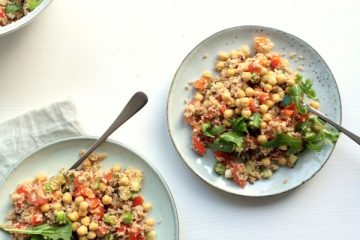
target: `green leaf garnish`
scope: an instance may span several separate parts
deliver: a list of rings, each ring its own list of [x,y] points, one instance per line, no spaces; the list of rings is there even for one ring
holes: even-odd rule
[[[43,0],[28,0],[27,3],[27,9],[30,11],[32,11],[41,4]]]
[[[255,112],[250,118],[250,120],[249,125],[255,128],[259,128],[260,124],[261,115],[257,112]]]
[[[305,114],[307,111],[306,107],[303,105],[300,99],[301,95],[302,95],[302,91],[299,85],[297,84],[295,84],[295,85],[290,88],[289,88],[288,92],[290,96],[291,96],[295,103],[297,110],[300,114]]]
[[[260,145],[263,147],[268,148],[273,148],[282,146],[287,145],[289,146],[289,148],[286,153],[288,156],[293,154],[301,150],[301,146],[302,142],[301,139],[294,137],[291,136],[287,134],[277,134],[274,140],[273,140]]]
[[[237,133],[241,134],[246,133],[248,132],[247,128],[246,119],[243,117],[239,117],[241,118],[234,119],[230,121],[232,126],[232,129],[236,131]]]
[[[201,130],[204,135],[209,137],[213,138],[218,135],[225,131],[225,127],[221,125],[216,126],[212,127],[210,123],[203,123],[201,127]]]
[[[48,224],[39,225],[34,227],[30,229],[26,229],[8,228],[1,226],[0,225],[0,229],[4,230],[4,231],[12,233],[16,233],[30,235],[32,236],[31,240],[40,240],[44,239],[51,240],[71,240],[72,234],[72,227],[70,222],[68,221],[65,225],[59,226],[52,226]]]
[[[281,107],[282,105],[283,107],[291,104],[292,100],[291,96],[287,95],[285,95],[283,99],[280,103]]]
[[[231,132],[226,132],[219,136],[213,143],[208,145],[208,147],[214,150],[219,151],[226,152],[230,153],[235,151],[240,153],[242,151],[242,147],[243,139],[239,134],[233,131],[229,131]]]
[[[311,99],[317,100],[316,95],[316,93],[313,87],[313,83],[310,79],[306,79],[305,81],[302,80],[302,76],[300,75],[296,75],[296,82],[300,87],[306,96],[310,98]]]

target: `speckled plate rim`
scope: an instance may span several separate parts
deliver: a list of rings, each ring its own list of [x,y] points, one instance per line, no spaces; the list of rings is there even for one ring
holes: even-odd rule
[[[331,70],[326,62],[318,52],[310,45],[306,42],[300,38],[294,35],[284,31],[270,27],[267,27],[259,25],[242,25],[224,29],[217,32],[209,36],[196,45],[185,57],[180,64],[175,73],[171,84],[169,90],[167,100],[167,104],[166,113],[168,133],[169,133],[172,143],[174,147],[185,164],[193,173],[206,183],[217,189],[231,194],[240,196],[257,198],[274,196],[276,195],[283,194],[287,192],[298,188],[303,185],[315,176],[323,167],[329,159],[333,152],[337,143],[337,142],[333,144],[330,151],[328,156],[324,162],[319,168],[318,170],[314,172],[311,176],[301,182],[297,185],[292,188],[281,191],[274,193],[259,195],[253,195],[243,194],[227,190],[218,186],[209,180],[203,177],[195,171],[192,168],[187,162],[181,152],[178,148],[173,137],[172,132],[170,128],[169,111],[170,98],[171,98],[174,82],[178,75],[178,73],[181,68],[183,64],[195,50],[205,42],[211,38],[229,31],[239,30],[240,32],[242,28],[249,28],[266,29],[272,31],[278,31],[284,33],[297,40],[304,44],[308,48],[314,51],[319,57],[323,62],[325,66],[328,70],[335,83],[337,93],[339,97],[339,105],[340,115],[339,122],[341,125],[342,119],[342,106],[341,97],[337,83],[335,78]]]
[[[175,223],[175,240],[179,240],[179,223],[178,214],[174,198],[169,187],[164,179],[154,165],[148,161],[140,154],[136,151],[124,144],[114,140],[108,139],[105,141],[115,145],[116,145],[125,149],[129,151],[138,157],[146,164],[151,168],[158,177],[160,181],[164,186],[169,197],[170,203],[174,211]],[[5,174],[0,182],[0,188],[10,175],[15,171],[17,167],[21,165],[26,159],[40,151],[48,147],[61,143],[74,140],[97,140],[99,137],[91,136],[74,136],[76,137],[71,137],[59,139],[60,140],[53,141],[37,148],[25,156],[10,170]]]
[[[53,0],[43,0],[43,2],[31,12],[25,16],[18,20],[12,23],[2,27],[0,27],[0,37],[6,35],[15,31],[25,26],[29,23],[33,21],[33,19],[43,11]]]

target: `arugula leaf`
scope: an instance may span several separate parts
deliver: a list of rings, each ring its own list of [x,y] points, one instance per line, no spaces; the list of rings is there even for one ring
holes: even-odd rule
[[[289,147],[288,151],[286,153],[288,156],[293,154],[301,150],[301,146],[302,142],[301,139],[294,137],[291,136],[287,134],[277,134],[274,140],[273,140],[260,145],[263,147],[268,148],[272,148],[279,147],[284,145],[288,145]]]
[[[212,127],[210,123],[204,123],[203,125],[202,123],[201,129],[202,133],[206,136],[213,138],[218,135],[225,131],[225,127],[221,125],[216,126]]]
[[[226,132],[219,136],[220,137],[213,142],[213,143],[208,145],[208,147],[214,150],[219,151],[231,153],[231,152],[236,151],[240,153],[242,150],[242,146],[243,140],[242,136],[238,135],[236,132],[232,131],[230,132]]]
[[[52,226],[48,224],[39,225],[34,227],[30,229],[17,229],[15,228],[13,229],[0,226],[0,229],[12,233],[17,233],[21,234],[32,235],[32,240],[40,240],[44,239],[53,240],[71,240],[72,232],[72,227],[70,222],[69,221],[65,224],[67,225],[59,226]]]
[[[328,143],[335,143],[339,136],[339,133],[335,131],[330,131],[326,129],[322,129],[321,131],[316,133],[314,132],[307,133],[304,139],[306,144],[305,147],[315,151],[319,151]]]
[[[5,9],[5,12],[8,13],[13,13],[19,11],[22,7],[22,5],[14,3],[15,4],[8,4]]]
[[[316,95],[316,93],[313,87],[313,83],[310,79],[306,79],[305,82],[302,80],[302,76],[300,75],[296,75],[296,82],[300,87],[305,94],[305,95],[311,99],[317,100]]]
[[[303,104],[301,103],[300,96],[302,95],[302,91],[299,85],[297,84],[295,84],[295,85],[291,87],[288,91],[288,92],[294,101],[298,112],[302,114],[304,114],[308,111],[307,110]]]
[[[232,129],[239,133],[240,134],[246,133],[248,132],[247,128],[246,119],[243,117],[239,118],[238,118],[230,121],[232,126]]]
[[[250,120],[249,125],[255,128],[259,128],[261,116],[258,112],[255,112],[250,118],[251,122]]]

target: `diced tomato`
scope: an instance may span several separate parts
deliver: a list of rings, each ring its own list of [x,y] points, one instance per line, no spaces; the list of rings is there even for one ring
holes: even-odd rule
[[[139,232],[130,232],[129,235],[129,240],[144,240],[144,237],[142,236],[141,235]]]
[[[264,59],[262,59],[259,61],[260,65],[262,65],[263,67],[267,67],[268,65],[268,60]]]
[[[37,214],[32,215],[31,220],[31,222],[33,226],[43,224],[44,222],[43,215],[39,213]]]
[[[109,231],[109,229],[106,225],[103,225],[99,226],[99,227],[96,232],[97,232],[97,234],[101,236],[105,236]]]
[[[15,193],[16,192],[18,194],[27,195],[28,193],[28,192],[25,188],[25,186],[21,185],[16,189]]]
[[[27,199],[27,203],[30,205],[36,206],[40,206],[43,205],[49,201],[45,198],[39,197],[35,195],[33,195],[31,196]]]
[[[90,198],[86,200],[89,204],[90,208],[93,209],[99,206],[100,204],[100,200],[97,198]]]
[[[222,114],[223,112],[224,114],[225,110],[227,110],[227,109],[226,105],[221,105],[220,110]]]
[[[199,79],[195,82],[194,86],[197,90],[202,91],[204,91],[210,81],[210,79],[206,77],[203,77]]]
[[[301,114],[300,117],[300,122],[305,122],[308,118],[308,114]]]
[[[294,111],[290,109],[283,109],[282,111],[284,115],[289,116],[287,117],[291,117],[294,113]]]
[[[237,175],[235,175],[233,179],[235,183],[236,183],[241,187],[245,187],[247,182],[245,178],[244,177],[240,177]]]
[[[95,195],[91,189],[82,185],[83,186],[80,186],[73,191],[73,195],[76,196],[82,196],[88,198],[94,198],[95,196]]]
[[[280,66],[281,62],[281,58],[279,56],[275,55],[271,57],[271,62],[270,64],[272,68],[278,68],[276,67]]]
[[[255,104],[253,98],[250,98],[249,107],[252,113],[253,112],[257,112],[257,107],[256,109]]]
[[[105,210],[103,206],[99,205],[99,206],[95,208],[90,210],[90,211],[93,215],[94,216],[99,219],[101,219],[104,215]]]
[[[248,66],[248,71],[252,73],[254,72],[259,73],[261,73],[261,66],[258,64],[254,63],[250,63]]]
[[[104,177],[107,181],[112,181],[113,180],[113,176],[112,172],[109,172],[105,174]]]
[[[203,143],[201,143],[199,139],[195,136],[193,134],[192,139],[192,146],[194,150],[194,151],[200,155],[204,155],[206,153],[206,149]]]
[[[132,203],[134,207],[137,206],[142,205],[144,201],[142,197],[140,195],[136,195],[138,196],[135,196],[132,202]]]
[[[125,233],[127,229],[125,226],[121,226],[117,228],[117,232],[120,233]]]
[[[5,14],[4,7],[0,6],[0,19],[4,18],[5,16]]]
[[[262,93],[257,97],[260,103],[263,104],[267,101],[265,100],[269,100],[269,94],[267,93]]]
[[[215,155],[216,160],[220,162],[225,161],[229,161],[231,158],[232,157],[231,154],[225,152],[217,151],[214,153]]]

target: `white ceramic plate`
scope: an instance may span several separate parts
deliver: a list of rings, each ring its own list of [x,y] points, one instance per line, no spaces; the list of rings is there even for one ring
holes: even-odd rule
[[[196,80],[202,74],[204,70],[212,70],[216,59],[217,54],[220,50],[227,51],[234,49],[238,49],[245,44],[251,47],[254,36],[268,36],[275,45],[274,50],[279,52],[286,53],[296,52],[298,56],[302,55],[304,60],[290,61],[292,68],[296,69],[298,65],[303,65],[305,70],[301,74],[314,81],[314,87],[317,93],[321,103],[321,111],[337,122],[341,124],[341,101],[337,86],[334,77],[326,63],[316,51],[304,41],[292,35],[279,30],[258,26],[240,26],[221,31],[209,37],[196,46],[185,58],[178,69],[174,77],[169,93],[167,115],[169,132],[175,147],[182,158],[193,172],[206,182],[215,187],[224,191],[239,195],[250,196],[255,197],[273,195],[287,191],[296,187],[307,181],[318,172],[325,163],[334,149],[334,145],[329,145],[323,148],[321,152],[313,152],[307,151],[301,154],[298,163],[294,169],[282,168],[275,173],[269,180],[264,180],[258,181],[254,184],[248,184],[245,188],[241,188],[233,182],[217,176],[212,170],[215,160],[210,150],[204,157],[197,156],[191,148],[191,129],[183,120],[184,100],[192,97],[194,92],[185,89],[186,84],[191,80]],[[204,54],[208,54],[208,58],[204,59]]]
[[[101,169],[105,170],[111,168],[116,162],[123,167],[134,167],[143,171],[144,175],[144,185],[141,192],[145,199],[153,203],[153,209],[150,213],[150,216],[160,222],[155,225],[155,229],[158,234],[157,240],[179,240],[178,229],[178,219],[175,204],[169,189],[157,170],[139,155],[134,152],[123,145],[113,141],[106,141],[96,152],[106,152],[108,156],[101,164]],[[32,179],[38,172],[43,172],[50,176],[54,175],[62,168],[69,168],[78,158],[80,149],[87,149],[95,142],[94,138],[84,137],[66,139],[50,144],[42,148],[27,156],[0,184],[0,196],[2,196],[2,201],[0,201],[0,223],[4,223],[6,215],[10,208],[10,201],[9,194],[15,190],[17,185],[25,180]],[[0,231],[0,239],[10,239],[10,235]]]

